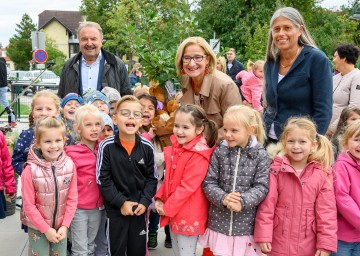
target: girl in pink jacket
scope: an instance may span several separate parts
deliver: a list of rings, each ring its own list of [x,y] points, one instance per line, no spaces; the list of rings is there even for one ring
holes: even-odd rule
[[[252,70],[248,72],[244,70],[240,72],[235,76],[237,80],[241,79],[242,83],[241,88],[240,86],[242,96],[244,97],[245,101],[249,103],[252,107],[258,111],[264,110],[261,104],[261,100],[263,89],[263,71],[264,61],[259,60],[254,63]]]
[[[333,188],[333,179],[330,167],[333,161],[332,145],[327,138],[317,133],[314,123],[309,118],[290,118],[285,128],[278,145],[284,156],[276,156],[271,165],[269,185],[269,193],[258,209],[255,221],[254,239],[260,246],[262,251],[268,255],[309,256],[328,256],[337,249],[337,235],[336,206]]]
[[[66,139],[66,129],[64,123],[59,119],[52,117],[45,117],[38,121],[35,130],[35,142],[30,148],[27,161],[24,166],[21,178],[22,184],[23,207],[21,213],[21,222],[28,227],[29,243],[29,255],[35,255],[44,256],[53,255],[66,256],[67,246],[67,231],[73,218],[76,208],[78,198],[77,189],[77,182],[75,168],[73,161],[64,153],[64,147]]]
[[[102,130],[104,126],[104,122],[100,110],[94,105],[87,104],[78,108],[75,113],[75,121],[74,125],[75,131],[80,135],[80,140],[78,144],[65,147],[66,152],[73,161],[76,167],[78,179],[77,184],[79,200],[72,224],[71,222],[72,255],[96,255],[95,248],[100,246],[103,253],[97,255],[106,255],[106,251],[107,245],[105,236],[98,242],[97,247],[95,240],[99,232],[105,233],[105,222],[101,221],[106,218],[103,202],[103,197],[96,182],[96,165],[99,140]]]
[[[338,213],[338,229],[337,233],[338,237],[338,251],[335,255],[341,256],[345,255],[352,256],[360,255],[360,119],[350,124],[346,129],[341,139],[341,143],[343,151],[339,156],[333,167],[336,175],[336,178],[334,182],[336,201]]]
[[[217,138],[217,127],[215,123],[207,118],[204,110],[200,106],[190,104],[181,106],[175,113],[174,128],[173,130],[174,134],[171,138],[172,146],[164,148],[165,163],[166,167],[165,178],[161,186],[155,196],[155,208],[161,217],[160,226],[164,226],[169,224],[173,251],[176,256],[187,256],[196,254],[196,247],[198,236],[205,232],[208,213],[208,202],[202,189],[201,185],[206,175],[211,155],[214,149]]]
[[[0,219],[2,219],[6,217],[6,202],[3,191],[3,187],[4,185],[6,195],[9,195],[10,198],[14,198],[16,195],[16,182],[14,176],[14,170],[11,164],[11,159],[8,148],[7,147],[5,138],[3,133],[0,130]]]

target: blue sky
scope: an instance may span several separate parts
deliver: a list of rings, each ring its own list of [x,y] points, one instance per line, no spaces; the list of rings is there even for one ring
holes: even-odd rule
[[[4,47],[8,44],[9,40],[15,33],[16,24],[20,23],[23,14],[25,13],[29,14],[32,19],[34,24],[38,24],[38,16],[42,11],[47,10],[63,10],[74,11],[78,10],[81,4],[81,0],[60,0],[56,1],[42,0],[7,0],[1,2],[0,29],[0,41]],[[347,4],[347,0],[324,0],[321,5],[327,8],[331,7],[335,5],[339,6],[345,4]]]

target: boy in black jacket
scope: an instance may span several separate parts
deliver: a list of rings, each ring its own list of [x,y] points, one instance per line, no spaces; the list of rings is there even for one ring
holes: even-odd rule
[[[97,180],[104,198],[105,207],[109,221],[109,237],[111,256],[123,256],[127,255],[136,256],[144,256],[146,252],[146,225],[145,216],[147,207],[151,204],[153,196],[155,195],[157,183],[157,174],[152,145],[148,140],[140,137],[137,133],[139,128],[142,124],[142,106],[137,98],[133,96],[124,96],[118,101],[113,118],[114,123],[118,126],[119,132],[101,142],[99,146],[96,171],[97,173]]]

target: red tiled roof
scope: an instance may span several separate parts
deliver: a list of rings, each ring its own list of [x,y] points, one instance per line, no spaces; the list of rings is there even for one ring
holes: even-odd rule
[[[44,11],[37,16],[39,16],[39,20],[38,27],[39,30],[47,26],[51,21],[56,20],[60,23],[69,31],[73,34],[76,35],[76,30],[79,26],[79,22],[83,21],[83,17],[81,15],[79,11],[68,11],[50,10],[46,10]]]

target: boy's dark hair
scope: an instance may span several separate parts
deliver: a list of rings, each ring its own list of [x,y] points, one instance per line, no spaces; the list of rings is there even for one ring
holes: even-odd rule
[[[156,112],[155,115],[157,112],[157,99],[155,97],[148,94],[142,94],[137,97],[140,101],[142,99],[146,99],[150,101],[151,101],[155,108]]]

